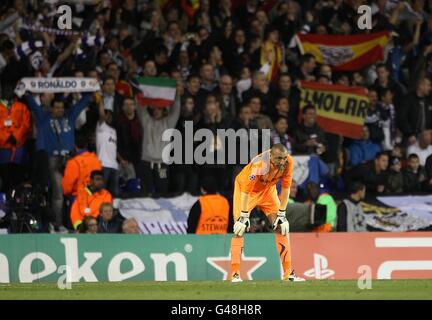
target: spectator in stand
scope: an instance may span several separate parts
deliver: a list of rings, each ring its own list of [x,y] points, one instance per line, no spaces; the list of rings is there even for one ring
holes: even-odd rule
[[[190,75],[189,75],[186,82],[186,86],[185,95],[188,96],[192,97],[196,101],[198,93],[200,89],[200,78],[198,75],[192,74]]]
[[[288,98],[281,96],[280,97],[276,99],[275,114],[274,112],[272,119],[274,124],[281,116],[285,118],[288,124],[288,129],[291,135],[295,132],[295,128],[297,127],[297,121],[291,117],[291,106]]]
[[[137,172],[138,165],[140,161],[142,142],[142,129],[140,121],[137,114],[136,103],[134,99],[126,97],[123,101],[122,111],[117,122],[117,137],[118,141],[117,145],[118,151],[118,157],[120,165],[120,171],[126,170],[132,166],[134,172]]]
[[[252,96],[253,97],[259,96],[262,106],[261,111],[264,113],[270,113],[270,115],[272,111],[271,109],[274,105],[274,93],[269,84],[264,73],[260,71],[254,71],[252,79],[252,87],[249,89],[243,92],[242,99],[243,102],[247,102],[251,100]]]
[[[105,109],[112,112],[113,116],[113,120],[116,121],[120,113],[121,108],[122,104],[122,96],[116,92],[116,79],[111,76],[106,76],[103,82],[102,88],[103,94],[103,103]]]
[[[41,106],[37,104],[32,95],[28,94],[26,96],[29,107],[34,114],[38,132],[36,144],[37,144],[37,150],[46,150],[49,157],[48,167],[50,180],[51,192],[51,203],[52,213],[54,217],[53,225],[55,231],[65,232],[66,230],[63,225],[62,211],[63,205],[63,195],[62,184],[63,168],[67,160],[75,146],[75,122],[80,113],[85,109],[89,102],[91,97],[90,93],[84,93],[80,101],[66,112],[64,100],[56,99],[52,99],[50,112],[43,111]]]
[[[156,107],[138,107],[138,114],[143,130],[143,135],[141,161],[138,167],[137,175],[141,180],[141,186],[144,193],[148,194],[152,194],[156,193],[160,195],[167,195],[169,186],[168,166],[163,162],[162,155],[162,151],[165,147],[167,143],[162,141],[162,134],[167,130],[175,127],[180,115],[180,98],[178,95],[173,104],[168,110]]]
[[[376,89],[378,93],[383,92],[387,89],[391,91],[392,95],[395,97],[395,101],[400,102],[402,97],[405,93],[405,88],[395,81],[390,77],[390,71],[388,67],[385,63],[379,63],[376,67],[377,78],[374,84]]]
[[[398,111],[398,119],[399,127],[407,140],[409,145],[413,145],[417,140],[417,136],[427,129],[432,129],[432,102],[430,95],[432,88],[430,79],[426,78],[422,78],[418,80],[415,91],[407,94],[403,99],[403,103]],[[420,161],[424,166],[424,161]]]
[[[248,104],[245,104],[240,107],[237,117],[230,123],[230,128],[236,131],[236,133],[242,132],[239,130],[246,130],[246,133],[250,138],[251,134],[251,129],[258,129],[256,122],[253,117],[251,109]],[[245,140],[238,139],[236,142],[236,162],[232,168],[232,183],[235,178],[244,166],[245,163],[242,164],[241,153],[242,143],[245,143]],[[248,158],[243,161],[250,162],[250,154],[248,154]]]
[[[217,83],[215,80],[215,73],[214,68],[210,63],[206,63],[201,66],[200,71],[200,79],[201,81],[200,88],[197,95],[197,107],[200,109],[197,111],[202,111],[202,108],[205,107],[205,101],[208,95],[212,93],[217,87]]]
[[[83,234],[97,234],[98,232],[98,224],[97,219],[91,216],[85,216],[83,219],[82,223],[79,226],[78,233]]]
[[[240,72],[240,79],[238,80],[236,85],[237,97],[239,101],[242,101],[242,97],[244,92],[250,89],[252,85],[251,70],[247,67],[243,67]]]
[[[432,130],[425,130],[420,133],[420,134],[417,141],[413,144],[408,147],[407,151],[407,155],[412,154],[417,154],[419,158],[420,162],[420,165],[425,166],[426,162],[426,160],[432,153]]]
[[[293,81],[297,82],[302,80],[307,81],[315,81],[315,77],[314,73],[316,66],[316,61],[315,56],[309,53],[306,53],[300,57],[299,65],[298,69],[296,69],[292,75],[292,77]]]
[[[389,165],[389,169],[387,177],[387,182],[385,187],[385,191],[387,194],[398,195],[403,193],[404,191],[404,176],[401,170],[402,168],[401,159],[400,159],[396,157],[391,157],[390,160]]]
[[[363,126],[362,131],[361,138],[352,142],[349,146],[350,158],[350,166],[355,166],[369,161],[375,158],[376,154],[380,152],[382,148],[378,144],[374,143],[370,140],[370,135],[368,126]]]
[[[276,130],[272,131],[271,138],[271,144],[277,144],[279,143],[283,145],[287,148],[289,154],[292,154],[292,140],[290,136],[288,134],[288,126],[287,119],[283,117],[279,117],[275,122],[275,129]]]
[[[386,151],[392,150],[397,142],[400,142],[400,136],[398,133],[396,113],[396,109],[393,103],[393,98],[394,94],[390,88],[384,88],[379,91],[379,105],[378,107],[381,111],[382,119],[380,125],[383,130],[384,138],[382,145],[383,150]]]
[[[223,145],[221,139],[217,133],[217,129],[226,129],[230,121],[229,119],[224,119],[218,103],[214,101],[209,100],[206,104],[202,117],[197,124],[197,129],[208,129],[213,133],[213,137],[210,143],[211,146],[209,154],[205,158],[214,159],[212,163],[207,163],[199,166],[199,180],[203,179],[208,176],[214,178],[216,182],[218,191],[227,190],[228,181],[226,180],[227,174],[226,172],[227,166],[224,164],[217,163],[217,154],[218,150],[222,150]]]
[[[326,143],[324,131],[322,130],[316,122],[317,112],[315,106],[311,105],[307,105],[302,109],[303,117],[302,123],[298,127],[295,133],[294,139],[294,143],[293,147],[295,152],[301,154],[311,154],[322,155],[326,150]]]
[[[380,125],[383,120],[384,120],[378,105],[378,93],[375,87],[369,87],[368,90],[369,101],[370,103],[366,113],[366,116],[364,120],[364,124],[368,126],[370,134],[370,139],[375,143],[381,145],[384,139],[384,133]]]
[[[79,189],[77,197],[73,203],[71,209],[70,216],[72,225],[75,230],[79,228],[80,224],[82,224],[84,217],[89,216],[96,218],[98,217],[100,213],[99,209],[101,204],[107,202],[112,202],[112,195],[104,188],[103,171],[93,171],[90,176],[90,183],[86,187]]]
[[[282,53],[282,49],[281,45],[279,41],[279,32],[275,26],[271,25],[266,27],[264,38],[264,41],[261,46],[260,59],[260,64],[261,66],[260,71],[262,71],[266,74],[266,78],[269,83],[273,84],[277,84],[279,76],[279,70],[282,70],[283,68],[287,68],[283,59]]]
[[[186,191],[194,195],[198,193],[198,173],[196,172],[194,164],[185,164],[186,152],[191,152],[186,150],[186,143],[189,143],[189,137],[186,133],[188,125],[192,127],[192,134],[194,135],[196,131],[197,116],[194,111],[195,107],[193,96],[183,96],[181,100],[181,111],[179,119],[177,123],[176,129],[180,131],[182,139],[182,163],[175,163],[171,165],[174,189],[173,192],[181,194]],[[193,153],[193,148],[191,150]]]
[[[113,125],[113,113],[109,110],[105,109],[104,101],[99,97],[98,101],[99,113],[99,119],[96,130],[96,148],[98,156],[102,165],[102,169],[104,177],[105,186],[112,196],[117,197],[119,194],[119,167],[117,159],[118,155],[117,150],[117,133]]]
[[[214,91],[218,102],[221,107],[223,117],[229,117],[234,118],[236,114],[237,110],[237,100],[235,95],[232,90],[233,86],[233,80],[230,75],[225,74],[220,77],[218,88]]]
[[[258,96],[252,96],[248,102],[248,104],[250,107],[252,114],[252,116],[254,120],[257,125],[258,129],[273,129],[273,123],[268,115],[266,115],[261,112],[262,108],[261,98],[257,95]]]
[[[100,205],[99,210],[100,214],[98,218],[98,233],[121,233],[123,220],[119,218],[119,216],[114,213],[113,205],[109,202],[105,202]]]
[[[144,62],[144,67],[142,76],[147,77],[156,77],[158,73],[157,70],[156,64],[155,64],[154,60],[149,59]]]
[[[388,154],[384,152],[379,152],[375,157],[375,159],[365,163],[352,168],[345,173],[345,186],[348,186],[357,181],[361,182],[366,185],[367,193],[371,195],[379,195],[384,193],[387,179],[387,171],[389,163],[389,158]]]
[[[276,101],[276,112],[277,110],[277,105],[282,97],[288,98],[288,115],[289,119],[288,121],[291,132],[293,134],[297,124],[299,110],[300,96],[300,92],[297,87],[293,87],[291,78],[288,73],[281,73],[279,78],[278,87],[276,91],[276,94],[278,98]]]
[[[349,188],[350,194],[349,198],[344,200],[338,205],[337,210],[337,218],[336,231],[341,232],[362,232],[367,231],[366,227],[365,216],[360,202],[365,199],[366,193],[366,187],[363,183],[359,182],[354,182]]]
[[[142,233],[139,227],[138,223],[135,218],[127,218],[129,219],[125,219],[122,224],[122,233],[127,234],[140,234]]]
[[[427,158],[426,163],[424,167],[426,172],[427,178],[426,176],[426,181],[424,181],[423,188],[426,192],[431,192],[432,190],[432,155]]]
[[[427,181],[427,176],[426,171],[424,167],[420,165],[419,157],[415,154],[410,154],[408,157],[407,167],[402,170],[404,177],[404,191],[408,193],[414,193],[422,191],[422,187]]]
[[[331,66],[327,64],[322,64],[319,69],[319,74],[320,76],[324,76],[328,79],[329,83],[332,83],[333,74],[332,73]]]

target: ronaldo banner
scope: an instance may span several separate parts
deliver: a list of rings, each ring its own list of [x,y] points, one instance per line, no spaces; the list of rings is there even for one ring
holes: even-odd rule
[[[379,60],[383,60],[384,56],[384,48],[388,42],[390,37],[390,32],[378,32],[378,33],[354,35],[333,35],[297,34],[296,39],[302,54],[310,53],[314,55],[318,63],[330,65],[334,71],[353,71],[361,69]]]
[[[301,101],[300,106],[301,110],[306,104],[313,104],[317,109],[317,121],[319,125],[324,131],[329,132],[353,139],[359,139],[360,137],[367,109],[369,105],[369,99],[366,90],[361,87],[350,87],[339,85],[324,84],[316,82],[307,82],[303,81],[300,83],[301,95]]]
[[[15,90],[15,93],[20,97],[24,95],[27,90],[34,93],[43,93],[48,92],[52,93],[71,92],[95,92],[100,90],[100,84],[96,79],[92,78],[85,78],[65,77],[60,78],[23,78],[19,81]]]

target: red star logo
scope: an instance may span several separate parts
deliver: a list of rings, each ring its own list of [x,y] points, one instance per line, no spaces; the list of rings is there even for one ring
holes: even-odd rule
[[[240,268],[240,273],[243,280],[253,280],[252,273],[260,267],[267,261],[267,257],[245,257],[242,252]],[[208,263],[218,270],[223,273],[223,280],[227,280],[229,275],[231,277],[231,254],[227,257],[208,257],[207,260]]]

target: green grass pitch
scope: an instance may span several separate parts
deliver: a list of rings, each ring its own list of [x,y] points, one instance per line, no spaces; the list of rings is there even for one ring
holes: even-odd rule
[[[225,281],[199,281],[177,282],[144,282],[94,283],[74,283],[71,290],[59,290],[56,284],[39,283],[27,284],[0,284],[0,299],[127,299],[143,299],[154,300],[163,299],[170,300],[207,299],[234,300],[251,299],[255,300],[276,299],[285,299],[289,300],[300,299],[432,299],[432,279],[430,280],[376,280],[372,282],[372,289],[359,289],[356,281],[320,280],[294,283],[278,281],[245,281],[241,283],[232,283]]]

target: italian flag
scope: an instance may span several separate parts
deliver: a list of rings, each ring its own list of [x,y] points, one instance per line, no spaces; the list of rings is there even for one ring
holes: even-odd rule
[[[141,106],[168,107],[172,105],[175,99],[176,91],[176,80],[172,79],[165,78],[149,77],[137,77],[137,81],[140,92],[137,96],[137,101]]]

